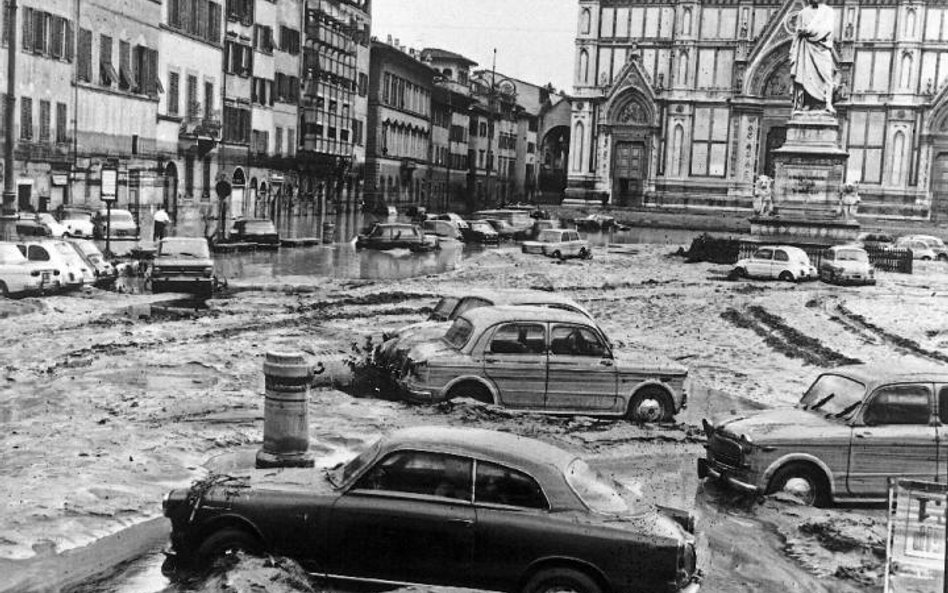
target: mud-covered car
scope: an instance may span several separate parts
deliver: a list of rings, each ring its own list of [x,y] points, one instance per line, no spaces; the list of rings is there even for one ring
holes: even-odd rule
[[[280,237],[273,222],[268,219],[240,219],[235,221],[228,240],[231,242],[252,243],[260,247],[276,249],[280,247]]]
[[[896,477],[928,481],[944,481],[944,455],[939,453],[939,444],[948,434],[948,371],[943,367],[907,369],[894,362],[890,364],[857,365],[841,368],[821,374],[807,390],[797,406],[736,415],[714,422],[703,421],[707,436],[706,457],[698,459],[698,476],[720,479],[740,490],[757,493],[791,492],[807,503],[821,506],[836,502],[884,500],[887,494],[887,479]]]
[[[15,243],[5,242],[0,242],[0,296],[7,297],[12,295],[41,293],[59,285],[59,279],[60,271],[47,262],[35,262],[28,260]]]
[[[93,220],[94,216],[94,212],[83,207],[65,206],[60,212],[60,221],[66,228],[66,234],[70,237],[79,237],[90,238],[94,236],[95,232],[94,224]]]
[[[819,276],[822,281],[835,284],[857,284],[872,285],[876,284],[875,272],[870,262],[868,253],[859,246],[851,245],[832,246],[822,252],[819,270]]]
[[[212,294],[214,286],[214,263],[211,257],[207,240],[203,238],[174,237],[162,239],[159,243],[150,276],[153,293],[166,292],[184,292],[207,298]]]
[[[252,554],[268,553],[296,559],[308,573],[323,577],[391,584],[439,585],[516,593],[600,593],[675,592],[694,593],[699,587],[692,518],[685,512],[652,508],[605,479],[574,454],[532,439],[483,429],[423,427],[398,431],[376,443],[350,461],[329,467],[257,472],[202,483],[190,490],[173,490],[163,500],[163,512],[172,521],[171,545],[163,570],[170,574],[193,565],[210,565],[215,558],[241,551]]]
[[[761,246],[751,255],[738,261],[730,274],[732,278],[750,278],[777,279],[783,281],[794,282],[817,279],[817,271],[804,250],[794,246],[779,245],[775,246]]]
[[[587,259],[592,257],[592,252],[588,241],[582,239],[576,230],[564,229],[548,229],[540,232],[536,240],[524,241],[521,246],[521,252],[529,254],[542,254],[557,259],[572,257]]]
[[[469,310],[481,307],[505,305],[546,307],[579,313],[592,320],[592,313],[571,299],[550,292],[518,290],[519,291],[492,291],[480,293],[475,292],[464,296],[445,296],[440,299],[426,321],[405,326],[393,333],[387,335],[378,353],[378,362],[384,366],[395,364],[415,345],[425,341],[441,338],[459,315]]]
[[[484,244],[499,244],[500,240],[500,236],[491,224],[485,220],[472,220],[467,222],[467,228],[461,228],[465,241]]]
[[[409,351],[396,375],[404,398],[415,403],[434,403],[458,397],[468,397],[510,408],[560,414],[580,414],[628,418],[634,421],[662,421],[671,419],[687,403],[683,384],[688,371],[680,365],[646,354],[617,353],[599,327],[583,314],[546,307],[502,306],[477,308],[461,314],[442,338],[417,344]]]
[[[380,223],[375,225],[366,233],[358,236],[356,243],[356,249],[375,249],[380,250],[399,249],[408,249],[412,251],[429,251],[437,247],[436,240],[427,238],[424,232],[417,225],[402,223]]]

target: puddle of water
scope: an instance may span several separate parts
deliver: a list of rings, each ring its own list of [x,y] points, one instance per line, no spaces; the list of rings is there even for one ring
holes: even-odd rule
[[[651,244],[682,245],[687,247],[695,237],[705,233],[704,231],[647,227],[634,227],[627,230],[613,230],[587,233],[583,233],[584,237],[593,245],[600,246],[605,246],[609,244]],[[735,236],[735,233],[723,233],[709,232],[710,236],[719,237]]]

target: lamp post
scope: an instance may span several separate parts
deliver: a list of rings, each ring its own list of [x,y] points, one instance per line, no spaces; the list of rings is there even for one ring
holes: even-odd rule
[[[17,4],[16,0],[7,0],[5,4],[7,9],[5,26],[7,27],[7,92],[5,102],[4,133],[3,183],[2,206],[0,210],[0,237],[6,240],[12,239],[14,235],[17,210],[14,165],[15,146],[14,123],[14,113],[16,105],[16,49],[17,45],[16,34],[16,22]]]
[[[486,187],[488,201],[492,202],[491,197],[491,174],[494,166],[493,159],[494,152],[493,147],[495,131],[495,103],[498,97],[504,98],[508,101],[513,101],[516,97],[516,84],[510,79],[503,77],[498,79],[496,69],[496,58],[497,52],[496,47],[493,51],[493,60],[489,81],[481,75],[473,80],[472,88],[476,89],[481,88],[486,90],[488,117],[488,144],[486,168],[487,168]]]

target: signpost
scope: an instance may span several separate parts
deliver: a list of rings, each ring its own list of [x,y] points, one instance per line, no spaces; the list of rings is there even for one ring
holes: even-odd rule
[[[948,488],[943,484],[899,479],[890,482],[889,509],[889,523],[887,549],[887,565],[885,573],[885,593],[930,593],[945,590],[946,510],[948,503]]]
[[[111,168],[103,168],[101,172],[101,200],[106,203],[107,210],[106,231],[106,255],[110,255],[111,219],[111,208],[116,199],[117,189],[117,178],[118,170]]]

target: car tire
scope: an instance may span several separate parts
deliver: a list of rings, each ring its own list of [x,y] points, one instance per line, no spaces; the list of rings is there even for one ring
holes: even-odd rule
[[[211,534],[205,539],[197,549],[196,556],[200,564],[207,566],[222,558],[226,558],[240,552],[251,555],[259,555],[263,551],[260,541],[245,530],[233,528],[226,528]]]
[[[580,571],[568,568],[551,568],[542,570],[529,579],[521,593],[602,593],[602,589],[598,583],[588,575]]]
[[[670,420],[673,415],[673,411],[667,393],[659,387],[651,386],[638,390],[630,399],[626,415],[629,421],[641,423],[646,422],[658,422]]]
[[[738,279],[744,279],[748,277],[746,269],[739,267],[735,267],[729,274],[729,279],[735,280]]]
[[[778,276],[778,280],[788,282],[795,282],[796,280],[792,273],[788,271],[782,271]]]
[[[563,260],[563,258],[562,254],[559,250],[552,252],[552,256],[554,259]]]
[[[468,398],[485,403],[494,404],[493,399],[488,389],[482,385],[478,383],[470,381],[465,381],[451,388],[447,395],[447,400],[451,400],[457,398]]]
[[[590,255],[589,251],[585,248],[581,248],[579,252],[579,257],[582,259],[590,259]]]
[[[9,290],[5,282],[1,281],[0,281],[0,297],[5,298],[9,298],[10,295]]]
[[[922,256],[920,259],[923,261],[931,261],[931,257],[927,256]]]
[[[788,491],[796,496],[809,506],[826,507],[830,501],[828,483],[824,474],[813,466],[805,463],[790,463],[780,468],[774,475],[768,485],[767,494],[773,494],[779,492]]]

